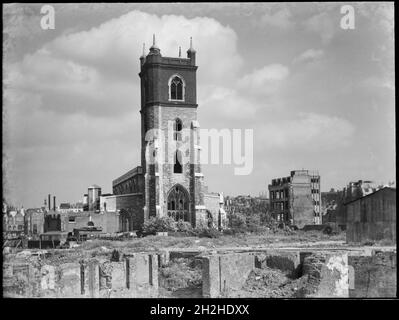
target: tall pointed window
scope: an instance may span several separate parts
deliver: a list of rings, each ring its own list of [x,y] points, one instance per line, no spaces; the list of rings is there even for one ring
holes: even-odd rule
[[[175,121],[174,126],[174,140],[177,141],[181,141],[182,139],[181,135],[181,131],[183,127],[182,124],[182,122],[178,117]]]
[[[182,156],[180,151],[178,149],[175,154],[174,173],[182,173]]]
[[[170,81],[169,85],[170,91],[170,100],[176,100],[183,101],[184,92],[184,85],[183,81],[180,77],[176,76],[174,76]]]

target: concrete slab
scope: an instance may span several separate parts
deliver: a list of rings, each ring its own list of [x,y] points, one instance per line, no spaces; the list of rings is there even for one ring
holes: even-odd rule
[[[76,298],[81,296],[81,268],[79,263],[67,263],[59,266],[58,269],[59,279],[57,282],[58,296],[65,298]]]
[[[347,253],[326,253],[318,252],[305,257],[303,262],[302,271],[302,275],[308,277],[308,286],[305,287],[307,291],[303,292],[305,297],[334,298],[332,297],[342,298],[349,297],[349,282],[348,259]]]

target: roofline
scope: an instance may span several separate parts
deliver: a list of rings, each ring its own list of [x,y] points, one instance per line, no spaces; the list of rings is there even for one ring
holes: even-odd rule
[[[383,190],[389,189],[387,190],[395,191],[396,193],[396,188],[388,187],[384,187],[380,189],[378,189],[378,190],[374,192],[361,197],[356,199],[352,200],[351,201],[344,204],[345,206],[352,203],[356,201],[358,201],[370,196],[374,195],[379,192]]]

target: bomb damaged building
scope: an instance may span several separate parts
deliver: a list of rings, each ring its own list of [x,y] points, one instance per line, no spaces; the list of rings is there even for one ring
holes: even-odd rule
[[[321,224],[321,216],[320,175],[316,172],[305,170],[295,170],[290,172],[291,176],[273,179],[271,184],[268,185],[270,204],[270,209],[273,216],[277,221],[296,226],[301,229],[304,225]]]

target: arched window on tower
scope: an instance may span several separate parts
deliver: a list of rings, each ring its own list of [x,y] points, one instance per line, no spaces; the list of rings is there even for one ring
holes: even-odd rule
[[[175,120],[174,127],[174,140],[176,141],[180,141],[182,140],[181,131],[183,127],[182,125],[182,121],[178,118]]]
[[[170,93],[170,100],[178,100],[183,101],[183,95],[184,85],[183,81],[180,77],[176,76],[174,76],[171,80],[169,85]]]
[[[174,173],[182,173],[182,156],[180,151],[178,149],[175,154]]]

